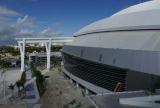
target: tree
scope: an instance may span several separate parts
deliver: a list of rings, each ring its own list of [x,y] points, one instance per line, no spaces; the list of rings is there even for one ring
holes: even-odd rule
[[[1,60],[1,64],[2,68],[7,68],[11,66],[11,62],[9,61]]]
[[[60,51],[62,48],[61,46],[52,46],[51,49],[52,52]]]
[[[21,96],[23,90],[25,93],[25,91],[24,87],[25,88],[24,86],[26,82],[26,75],[24,71],[21,76],[20,81],[19,79],[16,83],[16,85],[18,89],[19,96]],[[23,89],[22,90],[20,89],[22,86]],[[24,95],[24,94],[23,93],[23,95]]]
[[[0,46],[0,53],[5,54],[5,53],[9,53],[13,55],[14,56],[21,54],[20,53],[18,48],[14,49],[16,48],[9,46]]]

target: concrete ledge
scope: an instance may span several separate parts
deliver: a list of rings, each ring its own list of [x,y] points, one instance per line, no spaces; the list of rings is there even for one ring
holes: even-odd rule
[[[160,95],[156,95],[154,96],[149,96],[139,97],[125,98],[120,98],[120,104],[130,106],[140,107],[151,108],[160,108],[160,103],[155,103],[155,101],[160,101]]]
[[[133,91],[125,92],[109,93],[94,95],[89,96],[90,100],[98,107],[103,108],[159,108],[160,106],[156,107],[158,106],[152,104],[148,105],[148,103],[143,103],[146,102],[148,101],[146,100],[151,100],[147,102],[151,102],[152,99],[150,97],[144,101],[145,99],[143,101],[143,97],[149,96],[147,95],[149,94],[145,92],[147,91],[140,90],[142,91]],[[158,90],[156,92],[158,96],[160,93],[160,91]],[[142,101],[140,104],[140,100]],[[138,99],[139,97],[139,101]],[[159,98],[160,100],[160,97]]]

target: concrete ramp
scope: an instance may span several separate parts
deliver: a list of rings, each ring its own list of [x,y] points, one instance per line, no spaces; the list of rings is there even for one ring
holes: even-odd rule
[[[147,91],[132,91],[130,92],[125,92],[113,93],[109,93],[94,95],[89,96],[90,99],[94,105],[98,108],[146,108],[146,105],[145,107],[141,106],[135,106],[134,104],[130,105],[132,104],[123,104],[126,102],[124,102],[125,100],[124,99],[132,98],[137,97],[137,98],[140,97],[144,97],[149,95],[145,92]],[[158,89],[157,94],[157,95],[160,94],[160,92]],[[122,104],[121,102],[120,104],[120,100],[124,103]],[[147,107],[150,108],[152,107]],[[126,101],[127,103],[127,100]]]

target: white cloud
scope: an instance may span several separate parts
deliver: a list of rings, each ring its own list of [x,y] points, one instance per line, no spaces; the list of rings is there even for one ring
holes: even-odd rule
[[[15,43],[15,38],[30,37],[51,37],[58,36],[62,35],[55,29],[52,29],[56,27],[48,27],[40,32],[36,31],[32,31],[36,29],[37,29],[38,25],[37,27],[36,19],[27,15],[23,15],[15,11],[5,7],[0,6],[0,45],[5,44],[11,44]]]
[[[34,32],[26,29],[23,29],[19,31],[19,35],[22,36],[28,36],[26,37],[31,36],[32,36]]]
[[[56,31],[55,31],[49,27],[45,29],[40,32],[39,35],[42,37],[51,37],[58,36],[62,35],[62,34]]]
[[[3,6],[0,6],[0,17],[1,15],[4,16],[20,16],[21,14],[13,10],[7,8]]]
[[[19,30],[13,27],[8,23],[0,21],[0,45],[3,44],[13,44],[14,40],[14,38],[18,36],[18,34]]]
[[[18,19],[18,17],[22,16],[21,14],[13,10],[9,9],[5,7],[0,6],[0,45],[3,44],[13,44],[14,41],[15,43],[15,38],[18,37],[25,36],[29,35],[29,29],[27,34],[27,31],[22,30],[23,28],[31,26],[32,25],[33,27],[33,21],[27,16],[23,16],[25,17],[21,19],[19,23],[18,24],[16,19]],[[25,24],[25,27],[24,26]]]
[[[45,29],[40,32],[41,34],[45,34],[49,32],[50,31],[52,30],[49,28],[47,28]]]
[[[22,18],[18,18],[17,21],[18,24],[22,24],[26,22],[28,18],[28,15],[27,15]]]
[[[34,27],[36,26],[36,23],[34,18],[30,17],[27,15],[23,16],[25,17],[19,18],[17,20],[17,24],[21,26],[25,26]]]

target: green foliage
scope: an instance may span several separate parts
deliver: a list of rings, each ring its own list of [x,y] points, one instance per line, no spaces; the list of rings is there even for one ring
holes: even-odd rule
[[[0,53],[4,54],[5,53],[9,53],[13,55],[13,56],[21,54],[20,53],[18,47],[16,50],[14,47],[8,46],[0,46]]]
[[[6,60],[0,60],[0,64],[2,68],[7,68],[11,66],[11,62]]]
[[[15,49],[15,51],[14,49],[12,53],[11,51],[12,56],[15,56],[20,55],[20,51],[17,49]]]
[[[60,51],[62,48],[61,46],[52,46],[51,49],[52,52]]]
[[[24,71],[21,76],[21,77],[20,81],[24,84],[26,81],[26,75]]]
[[[82,104],[81,106],[81,102],[79,102],[75,99],[72,100],[72,101],[65,105],[64,104],[64,108],[68,108],[70,104],[71,106],[72,104],[73,108],[81,108]]]
[[[27,52],[31,53],[35,51],[38,52],[46,52],[46,51],[45,47],[35,47],[31,46],[33,47],[29,46],[27,47],[26,48],[26,52]],[[51,49],[52,52],[56,51],[60,51],[61,48],[62,50],[62,47],[60,46],[52,46]]]
[[[33,47],[29,46],[27,47],[26,48],[26,52],[32,53],[32,52],[36,51],[37,52],[41,52],[41,51],[45,52],[45,47],[35,47],[31,46]]]
[[[45,78],[44,77],[39,70],[36,69],[32,63],[31,64],[30,66],[32,71],[32,76],[35,77],[36,77],[36,81],[39,92],[40,96],[42,96],[45,91],[46,87],[45,89]]]
[[[0,52],[7,53],[11,52],[15,49],[13,47],[7,46],[0,46]]]
[[[24,85],[26,81],[26,75],[24,71],[21,76],[20,81],[19,79],[16,83],[17,86],[19,91],[20,91],[20,89],[21,85],[24,89]]]
[[[19,92],[20,90],[21,83],[19,79],[17,82],[16,80],[16,85],[18,89]]]
[[[154,88],[150,88],[148,92],[149,95],[155,95],[156,93],[156,89]]]
[[[0,46],[0,53],[2,54],[9,53],[13,56],[20,55],[20,53],[19,48],[15,48],[11,46]],[[27,52],[31,53],[35,51],[38,52],[43,52],[41,51],[46,52],[44,45],[43,47],[26,46],[26,52]],[[59,51],[63,48],[60,46],[51,46],[51,50],[52,52],[57,51]]]

